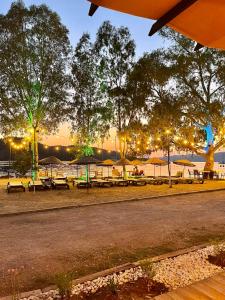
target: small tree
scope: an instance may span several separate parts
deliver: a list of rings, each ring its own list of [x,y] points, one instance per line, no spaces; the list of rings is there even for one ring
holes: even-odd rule
[[[23,176],[30,170],[32,166],[32,161],[31,154],[29,151],[21,150],[23,151],[16,152],[14,156],[14,161],[12,167],[12,168]]]
[[[0,50],[1,54],[0,67],[0,95],[1,119],[5,128],[10,129],[29,127],[32,133],[33,177],[37,177],[38,161],[38,134],[41,128],[45,128],[49,130],[56,129],[60,120],[62,122],[68,91],[67,61],[70,50],[70,46],[68,36],[68,31],[62,24],[57,14],[53,12],[45,5],[37,6],[25,7],[21,0],[12,4],[10,9],[7,14],[0,17]]]

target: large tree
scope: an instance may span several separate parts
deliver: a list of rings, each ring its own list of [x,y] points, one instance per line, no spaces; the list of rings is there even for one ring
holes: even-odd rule
[[[72,123],[72,128],[77,137],[77,143],[85,149],[86,146],[88,150],[92,144],[100,137],[105,135],[109,129],[109,121],[111,113],[112,113],[110,105],[106,99],[106,92],[100,77],[100,69],[98,64],[98,60],[93,43],[91,41],[89,34],[83,34],[74,51],[72,62],[72,85],[74,94],[71,100],[68,109],[69,113],[69,117]]]
[[[127,148],[127,132],[129,128],[129,120],[131,120],[132,111],[132,107],[129,108],[129,104],[133,97],[127,93],[127,78],[133,64],[135,55],[135,45],[132,39],[128,28],[122,27],[117,28],[111,25],[110,22],[106,21],[102,25],[98,30],[95,45],[95,50],[99,58],[99,67],[101,71],[101,75],[99,79],[103,82],[105,89],[106,87],[109,102],[107,102],[112,112],[111,117],[111,126],[116,128],[119,142],[120,155],[122,159],[126,156]],[[126,174],[125,169],[124,165],[124,174]]]
[[[193,52],[194,45],[192,41],[171,30],[167,29],[162,32],[162,35],[169,40],[169,47],[165,52],[167,63],[170,67],[173,73],[173,83],[179,97],[184,99],[183,114],[183,124],[188,130],[183,129],[182,135],[186,135],[187,144],[186,148],[204,157],[206,161],[205,168],[206,171],[212,171],[214,166],[214,153],[222,147],[225,143],[225,131],[224,127],[225,121],[224,107],[225,101],[225,52],[204,48],[202,51]]]
[[[32,144],[34,177],[37,177],[38,159],[38,133],[42,127],[49,130],[55,129],[63,118],[68,92],[68,81],[67,68],[68,58],[70,51],[70,45],[68,37],[68,31],[65,26],[61,23],[59,16],[44,5],[38,6],[33,5],[27,9],[21,1],[17,1],[12,4],[10,9],[7,14],[0,16],[0,97],[1,119],[4,128],[10,129],[29,127],[32,134],[33,143]]]

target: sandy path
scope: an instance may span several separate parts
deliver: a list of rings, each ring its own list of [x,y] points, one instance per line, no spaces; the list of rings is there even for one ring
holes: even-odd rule
[[[155,200],[146,200],[130,203],[126,202],[90,207],[77,208],[66,210],[0,218],[0,265],[1,271],[16,267],[25,266],[25,289],[43,286],[50,282],[49,273],[72,269],[77,270],[77,276],[113,265],[143,257],[147,255],[153,255],[179,248],[202,243],[211,239],[215,236],[223,236],[225,232],[225,191],[183,196],[176,196]],[[4,280],[0,280],[2,284],[1,293],[4,294],[6,289],[3,285]]]

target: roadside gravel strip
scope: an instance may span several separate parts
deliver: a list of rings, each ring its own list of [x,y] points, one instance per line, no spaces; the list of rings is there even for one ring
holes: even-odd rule
[[[164,284],[171,290],[189,285],[195,282],[209,277],[222,271],[223,269],[209,263],[207,259],[209,255],[215,254],[214,246],[209,246],[202,249],[172,258],[168,258],[158,262],[153,263],[153,267],[156,273],[153,279]],[[121,272],[108,275],[103,277],[99,277],[93,280],[73,285],[72,292],[73,295],[78,295],[82,292],[87,294],[94,293],[99,289],[108,285],[112,278],[116,284],[121,285],[125,283],[137,280],[139,278],[145,276],[140,266],[137,266]],[[51,289],[45,292],[38,290],[26,297],[21,296],[23,300],[54,300],[59,298],[58,290]]]

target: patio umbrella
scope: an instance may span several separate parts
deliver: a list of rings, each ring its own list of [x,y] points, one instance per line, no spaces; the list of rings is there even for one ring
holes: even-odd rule
[[[185,167],[193,167],[197,166],[190,161],[186,159],[182,159],[184,160],[176,160],[172,162],[177,165],[183,166],[183,175],[184,177],[184,173]]]
[[[89,0],[91,4],[89,15],[92,16],[100,5],[101,6],[133,15],[150,19],[157,20],[153,25],[150,31],[149,35],[152,35],[160,30],[164,25],[168,26],[182,34],[198,42],[198,50],[202,45],[215,48],[225,49],[225,0],[145,0]]]
[[[77,159],[76,159],[70,162],[69,164],[72,165],[85,165],[86,167],[86,182],[89,183],[89,165],[94,164],[96,164],[97,165],[100,161],[90,156],[84,156]]]
[[[49,165],[51,169],[51,179],[52,177],[52,166],[55,165],[62,165],[64,164],[61,160],[54,156],[49,156],[51,157],[47,157],[43,159],[39,160],[39,164],[42,165],[44,165],[48,166]]]
[[[132,165],[132,163],[127,159],[123,158],[119,160],[114,164],[117,166],[121,166]]]
[[[108,167],[108,178],[109,176],[109,168],[113,166],[115,163],[113,160],[109,159],[105,160],[98,164],[96,165],[104,167]]]
[[[124,158],[123,158],[119,160],[114,164],[117,166],[123,166],[124,176],[125,179],[127,176],[125,168],[126,165],[132,165],[132,164],[128,159]]]
[[[136,160],[131,161],[131,164],[135,166],[139,165],[143,165],[144,163],[144,162],[136,159]]]
[[[167,162],[166,161],[156,157],[154,157],[149,159],[144,163],[146,164],[150,164],[154,165],[154,178],[155,176],[155,166],[160,166],[160,177],[161,175],[161,166],[163,166],[167,165]]]

